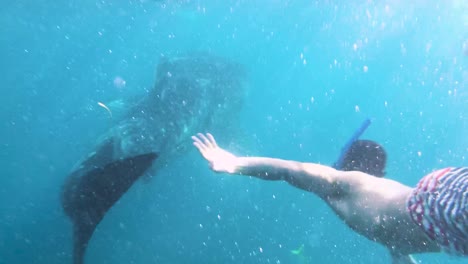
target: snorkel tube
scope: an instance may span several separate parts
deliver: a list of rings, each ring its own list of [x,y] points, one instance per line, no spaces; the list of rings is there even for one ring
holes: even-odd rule
[[[342,168],[345,155],[347,153],[354,142],[359,139],[359,138],[365,131],[369,126],[371,122],[369,118],[368,118],[364,120],[364,121],[361,125],[354,133],[352,136],[342,148],[341,151],[340,155],[337,161],[334,163],[333,168],[338,169]]]

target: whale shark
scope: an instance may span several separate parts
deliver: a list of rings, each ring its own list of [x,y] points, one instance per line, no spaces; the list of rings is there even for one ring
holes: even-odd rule
[[[161,166],[166,166],[175,155],[180,155],[189,149],[190,136],[202,130],[220,128],[234,120],[241,107],[245,91],[245,72],[242,65],[221,57],[203,53],[196,53],[173,57],[162,57],[157,67],[155,86],[150,89],[117,120],[113,124],[108,131],[99,137],[98,142],[91,152],[71,170],[62,188],[61,201],[64,212],[71,220],[73,228],[73,264],[84,264],[86,249],[96,228],[108,211],[138,179],[145,175],[154,175]]]

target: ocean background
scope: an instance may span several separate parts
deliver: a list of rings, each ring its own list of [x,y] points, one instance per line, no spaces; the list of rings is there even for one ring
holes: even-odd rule
[[[72,0],[66,1],[1,1],[0,15],[0,263],[71,263],[72,243],[71,223],[62,210],[59,199],[61,186],[73,166],[92,149],[98,136],[110,127],[109,115],[97,102],[109,104],[123,98],[137,97],[154,84],[156,68],[161,56],[174,56],[193,51],[207,51],[242,63],[248,72],[248,90],[240,116],[239,131],[219,135],[219,144],[240,155],[259,155],[331,164],[336,160],[343,145],[366,118],[371,118],[372,124],[362,137],[380,142],[388,152],[388,177],[412,186],[429,171],[448,166],[468,166],[468,3],[462,0],[420,1],[302,1],[257,0],[229,1]],[[85,263],[390,263],[390,256],[383,247],[358,235],[345,226],[319,198],[281,182],[267,182],[256,179],[213,174],[194,148],[189,154],[180,156],[148,182],[138,181],[108,213],[90,240]],[[416,255],[420,263],[466,263],[467,259],[458,259],[441,253]],[[301,254],[292,254],[302,246]]]

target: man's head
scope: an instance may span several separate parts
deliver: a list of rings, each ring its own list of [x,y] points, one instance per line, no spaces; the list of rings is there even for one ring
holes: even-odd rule
[[[373,141],[367,140],[358,140],[353,143],[349,149],[344,155],[342,166],[340,169],[344,171],[360,171],[378,177],[384,177],[385,173],[385,169],[387,156],[385,151],[382,146],[377,143]]]

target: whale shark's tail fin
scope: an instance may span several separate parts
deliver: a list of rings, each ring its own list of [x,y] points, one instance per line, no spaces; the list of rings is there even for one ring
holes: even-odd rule
[[[89,241],[92,234],[94,232],[95,226],[91,225],[74,224],[73,237],[73,264],[83,264],[84,262],[84,257],[88,242]]]
[[[73,259],[73,264],[82,264],[88,243],[96,227],[100,222],[106,213],[121,197],[132,185],[141,176],[151,167],[153,162],[158,156],[156,153],[148,153],[114,161],[102,167],[98,167],[88,171],[82,175],[75,181],[74,185],[67,189],[68,193],[67,208],[66,212],[71,212],[70,217],[73,223],[74,254]]]

